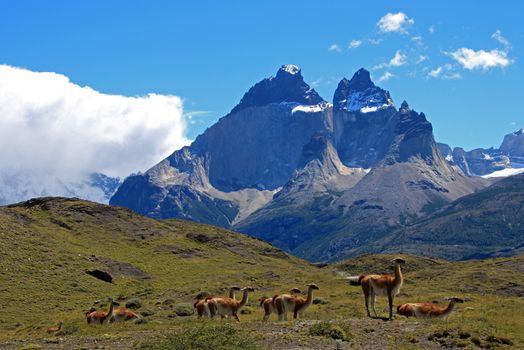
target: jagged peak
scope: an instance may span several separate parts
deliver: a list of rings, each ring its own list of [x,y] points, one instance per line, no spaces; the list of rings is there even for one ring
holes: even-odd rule
[[[292,64],[286,64],[281,66],[277,73],[277,77],[280,74],[299,75],[301,76],[301,69],[299,66]]]
[[[411,110],[407,101],[405,100],[404,100],[401,105],[400,109],[401,113],[405,113],[411,111]]]
[[[375,84],[372,82],[369,71],[363,68],[361,68],[356,72],[355,72],[348,85],[349,89],[355,91],[363,91],[371,87],[375,87]]]
[[[363,68],[360,68],[349,81],[344,77],[339,83],[335,92],[333,100],[333,105],[336,110],[345,110],[351,112],[369,113],[395,106],[388,91],[382,89],[373,83],[370,76],[370,72]]]
[[[316,105],[324,101],[313,88],[304,82],[301,72],[301,68],[293,64],[284,64],[277,72],[276,76],[264,79],[256,84],[247,91],[237,106],[233,108],[232,113],[249,107],[269,105],[267,104],[285,102],[296,103],[304,105]]]

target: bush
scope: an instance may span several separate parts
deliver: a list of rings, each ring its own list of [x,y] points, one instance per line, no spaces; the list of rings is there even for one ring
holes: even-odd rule
[[[79,330],[79,326],[75,324],[73,324],[65,323],[59,331],[54,334],[57,336],[64,336],[73,334],[78,332]]]
[[[169,336],[166,340],[155,342],[140,344],[138,348],[144,350],[194,350],[207,349],[222,350],[239,349],[254,350],[259,348],[256,343],[254,337],[249,333],[240,331],[230,324],[224,324],[220,325],[212,324],[203,324],[185,330],[181,333]]]
[[[253,308],[246,306],[244,307],[240,310],[240,314],[252,314],[254,312]]]
[[[29,344],[28,344],[20,348],[20,350],[35,350],[43,348],[39,345],[37,344],[31,343]]]
[[[316,298],[313,300],[313,304],[318,305],[316,304],[324,305],[329,304],[329,301],[326,300],[321,298]]]
[[[312,325],[309,331],[309,334],[315,336],[322,336],[327,337],[338,340],[347,340],[348,338],[346,333],[340,326],[328,323],[329,322],[322,322]]]
[[[137,298],[131,298],[125,303],[125,307],[131,309],[138,309],[142,306],[142,302],[141,299]]]
[[[193,315],[194,311],[194,307],[192,304],[188,303],[179,303],[181,304],[177,304],[174,306],[174,310],[177,316],[179,316],[184,317]]]

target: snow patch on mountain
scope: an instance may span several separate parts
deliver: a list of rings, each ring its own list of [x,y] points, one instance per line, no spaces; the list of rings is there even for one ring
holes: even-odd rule
[[[492,173],[481,176],[483,178],[487,178],[506,177],[511,176],[519,174],[524,173],[524,168],[517,168],[519,169],[512,168],[509,168],[497,171],[496,171]]]
[[[393,101],[385,96],[383,90],[376,88],[370,88],[363,91],[358,91],[352,92],[349,96],[347,100],[341,102],[346,102],[346,109],[351,112],[357,112],[366,113],[375,112],[378,110],[387,108],[393,105]]]

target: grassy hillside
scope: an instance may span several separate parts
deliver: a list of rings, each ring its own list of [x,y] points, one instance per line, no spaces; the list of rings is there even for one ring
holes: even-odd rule
[[[503,179],[489,187],[478,192],[461,198],[443,207],[412,225],[394,233],[380,243],[382,247],[378,251],[397,251],[401,249],[406,252],[424,252],[429,255],[443,257],[447,259],[468,259],[515,255],[524,253],[524,174],[513,176]]]
[[[391,322],[365,318],[361,288],[349,286],[344,276],[370,272],[391,272],[390,255],[368,255],[320,268],[284,253],[261,241],[211,226],[175,220],[157,221],[140,216],[128,210],[74,199],[46,198],[0,208],[0,349],[51,348],[112,348],[168,349],[183,343],[185,348],[194,348],[196,342],[210,346],[210,342],[225,338],[231,345],[212,344],[217,350],[235,344],[247,348],[264,348],[285,349],[295,346],[314,349],[334,348],[338,336],[341,348],[370,346],[370,333],[374,333],[374,345],[380,348],[440,348],[441,343],[459,342],[474,347],[477,340],[484,345],[507,341],[524,348],[524,276],[524,257],[457,263],[407,256],[406,282],[397,303],[439,299],[456,294],[468,300],[448,321],[438,320],[425,321],[399,318]],[[225,294],[229,285],[252,285],[256,290],[239,325],[227,320],[197,321],[195,316],[180,317],[198,292],[207,291],[213,294]],[[295,286],[303,288],[308,281],[320,285],[316,302],[300,322],[262,324],[258,298],[275,294]],[[85,323],[84,312],[91,307],[104,308],[108,296],[118,298],[121,304],[134,300],[145,322],[90,326]],[[109,272],[115,278],[108,284],[85,273],[96,268]],[[61,320],[66,324],[59,337],[47,335],[45,329]],[[378,309],[385,315],[386,300],[378,298]],[[462,340],[456,328],[470,335]]]

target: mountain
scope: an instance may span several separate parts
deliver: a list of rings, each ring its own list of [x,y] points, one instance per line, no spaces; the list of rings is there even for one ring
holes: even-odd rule
[[[76,197],[107,204],[112,196],[116,191],[121,182],[119,178],[110,177],[101,173],[79,174],[71,175],[64,179],[63,174],[56,174],[53,176],[42,177],[41,174],[27,172],[14,172],[9,170],[4,172],[0,171],[0,205],[14,203],[29,199],[35,197],[48,196],[52,195],[59,196]]]
[[[440,256],[450,259],[466,259],[516,255],[524,253],[524,182],[524,173],[506,178],[481,191],[462,197],[451,203],[442,207],[424,218],[383,240],[377,243],[377,251],[386,251],[421,252],[426,255],[433,256]]]
[[[440,151],[451,164],[458,167],[468,176],[486,176],[493,177],[499,174],[504,174],[503,170],[508,169],[517,169],[524,168],[524,128],[513,133],[506,135],[501,145],[498,149],[492,147],[488,149],[479,148],[470,151],[466,151],[458,146],[452,150],[447,144],[439,143],[438,146]]]
[[[145,173],[128,177],[110,200],[110,204],[125,206],[152,218],[182,218],[229,228],[269,241],[281,248],[311,260],[333,260],[351,256],[362,247],[371,248],[374,241],[428,213],[431,209],[487,186],[487,180],[465,176],[459,168],[450,164],[441,154],[434,139],[431,124],[423,114],[412,110],[405,101],[398,110],[388,92],[372,83],[369,71],[360,68],[351,79],[342,79],[335,91],[332,104],[324,100],[304,81],[300,68],[293,65],[283,65],[275,76],[263,80],[248,90],[238,105],[201,135],[189,146],[177,151]]]
[[[249,218],[235,227],[241,231],[266,239],[305,258],[317,261],[331,261],[353,256],[358,252],[372,250],[375,241],[394,230],[424,215],[434,207],[473,192],[487,184],[483,179],[469,178],[449,165],[440,154],[433,137],[431,124],[426,120],[424,114],[412,110],[405,101],[399,110],[391,116],[384,130],[391,130],[389,146],[381,161],[373,167],[369,173],[353,186],[335,196],[325,198],[325,193],[319,191],[316,211],[310,211],[310,220],[294,221],[290,226],[288,221],[295,217],[284,210],[277,211],[285,220],[276,220],[271,216],[262,214],[258,222],[252,222],[261,215],[257,211]]]
[[[283,65],[275,76],[263,80],[250,89],[235,108],[201,135],[189,146],[177,151],[144,174],[127,178],[111,200],[110,204],[126,206],[142,214],[157,218],[182,218],[229,227],[235,222],[245,217],[271,200],[273,194],[289,180],[297,166],[304,146],[315,132],[331,129],[331,106],[320,98],[317,93],[304,82],[300,69],[293,65]],[[306,105],[302,103],[316,103]]]

